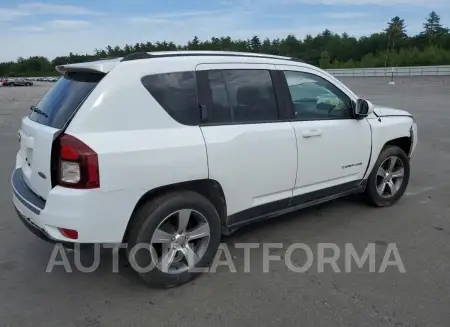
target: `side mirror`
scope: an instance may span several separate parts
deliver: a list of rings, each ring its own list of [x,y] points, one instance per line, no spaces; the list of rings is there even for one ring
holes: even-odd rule
[[[358,117],[366,117],[371,114],[374,110],[374,106],[373,105],[370,101],[362,99],[358,99],[356,105],[355,112],[355,116]]]

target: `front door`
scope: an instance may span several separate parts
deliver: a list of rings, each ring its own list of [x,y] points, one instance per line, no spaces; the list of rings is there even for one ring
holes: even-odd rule
[[[369,124],[365,119],[355,119],[353,115],[351,95],[347,94],[328,76],[317,70],[302,67],[282,66],[276,66],[280,69],[283,69],[291,96],[295,117],[292,122],[296,135],[298,150],[298,168],[295,187],[293,193],[294,199],[292,205],[309,199],[306,194],[314,194],[320,197],[320,190],[325,195],[347,190],[356,186],[362,179],[370,159],[371,147],[371,132]]]

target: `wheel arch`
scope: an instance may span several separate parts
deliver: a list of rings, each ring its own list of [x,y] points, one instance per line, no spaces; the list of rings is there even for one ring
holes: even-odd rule
[[[154,198],[171,192],[182,191],[192,191],[201,194],[213,204],[217,211],[221,220],[222,232],[226,231],[226,225],[225,225],[227,214],[226,198],[222,187],[218,181],[211,179],[201,179],[199,180],[195,180],[182,182],[163,186],[150,190],[143,194],[136,204],[133,210],[127,225],[123,238],[123,242],[126,243],[128,236],[129,228],[132,224],[135,218],[135,213],[142,204]]]
[[[410,136],[399,136],[386,141],[385,142],[381,147],[372,153],[372,156],[371,161],[369,167],[371,169],[367,169],[366,173],[365,174],[365,178],[368,178],[376,162],[384,149],[389,146],[396,146],[400,148],[405,152],[408,157],[412,148],[412,137]]]
[[[403,136],[405,137],[401,137],[393,139],[385,143],[385,144],[383,147],[383,149],[387,147],[388,146],[396,146],[400,148],[409,156],[412,146],[412,140],[411,136]]]

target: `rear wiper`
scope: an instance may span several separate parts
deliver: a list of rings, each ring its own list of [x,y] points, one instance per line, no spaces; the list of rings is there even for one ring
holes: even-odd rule
[[[31,107],[30,105],[30,110],[36,113],[44,116],[44,117],[48,118],[48,115],[44,112],[37,108],[36,106],[32,105]]]

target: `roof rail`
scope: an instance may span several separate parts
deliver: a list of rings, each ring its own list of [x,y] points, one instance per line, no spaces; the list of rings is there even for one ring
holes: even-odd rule
[[[174,57],[181,57],[204,56],[219,56],[242,57],[263,58],[267,59],[290,60],[300,62],[304,62],[297,58],[277,56],[273,55],[258,54],[254,54],[250,52],[235,52],[237,53],[229,52],[200,51],[196,52],[175,51],[171,52],[165,52],[160,53],[156,52],[154,54],[147,52],[138,52],[127,55],[120,62],[127,61],[155,58]]]
[[[153,55],[152,55],[147,52],[136,52],[127,55],[120,60],[121,62],[126,61],[137,60],[142,59],[146,59],[158,57]]]

